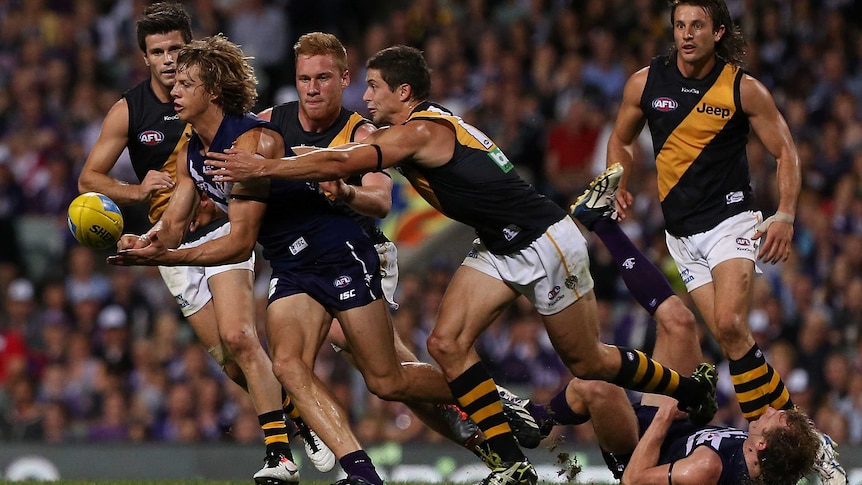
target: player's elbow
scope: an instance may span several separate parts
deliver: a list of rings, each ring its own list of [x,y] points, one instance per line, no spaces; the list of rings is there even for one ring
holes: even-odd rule
[[[85,171],[81,173],[78,179],[77,185],[80,193],[91,192],[89,191],[94,191],[94,186],[88,172]]]

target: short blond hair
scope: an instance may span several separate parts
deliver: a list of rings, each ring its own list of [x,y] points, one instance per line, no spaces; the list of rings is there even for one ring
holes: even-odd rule
[[[341,42],[335,35],[321,32],[312,32],[301,36],[294,46],[296,60],[301,56],[328,55],[332,57],[341,74],[348,70],[347,51]]]

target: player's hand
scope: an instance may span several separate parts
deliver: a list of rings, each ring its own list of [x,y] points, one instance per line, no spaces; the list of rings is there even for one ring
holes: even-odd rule
[[[120,266],[156,266],[164,263],[163,256],[168,252],[168,248],[159,240],[157,233],[143,235],[138,238],[140,246],[118,250],[117,254],[108,257],[106,261],[110,264]]]
[[[328,198],[333,201],[355,198],[355,188],[340,179],[339,180],[320,182],[319,187]]]
[[[218,182],[239,182],[256,178],[260,178],[263,174],[263,160],[246,149],[230,148],[223,153],[215,152],[206,152],[207,159],[205,162],[205,174],[213,176],[213,179]]]
[[[117,250],[119,251],[127,249],[132,249],[141,248],[151,243],[150,242],[149,239],[145,238],[144,235],[128,234],[123,234],[117,242]]]
[[[148,201],[156,191],[170,189],[174,187],[174,182],[171,176],[167,173],[154,170],[149,170],[139,185],[139,201]]]
[[[617,190],[615,194],[615,202],[616,208],[618,215],[618,220],[624,220],[626,217],[626,210],[633,205],[633,195],[628,191],[621,186],[616,189]]]
[[[753,239],[759,239],[761,242],[758,254],[758,259],[766,263],[775,264],[779,262],[787,261],[792,251],[792,241],[794,230],[791,216],[777,217],[780,213],[778,213],[757,225]]]
[[[665,398],[660,403],[654,419],[654,421],[669,423],[675,420],[684,419],[689,415],[678,408],[678,400],[665,396]]]

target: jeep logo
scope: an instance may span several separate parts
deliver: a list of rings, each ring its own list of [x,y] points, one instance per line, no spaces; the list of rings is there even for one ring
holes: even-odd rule
[[[726,108],[721,108],[707,105],[706,103],[702,103],[696,110],[697,112],[704,113],[710,115],[715,115],[719,116],[723,119],[729,117],[731,114],[730,109]]]

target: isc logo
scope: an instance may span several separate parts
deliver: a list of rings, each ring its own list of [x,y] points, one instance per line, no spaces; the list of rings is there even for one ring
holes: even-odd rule
[[[95,234],[101,239],[107,241],[111,241],[113,238],[112,234],[107,230],[97,225],[92,225],[89,229],[90,232]]]
[[[160,143],[164,140],[164,134],[158,131],[154,130],[149,130],[139,134],[139,140],[142,144],[151,146],[156,145]]]
[[[343,292],[339,295],[339,301],[343,301],[347,300],[356,296],[356,290],[354,289],[350,289],[350,290]]]
[[[652,107],[656,110],[662,112],[669,112],[674,110],[678,108],[678,103],[674,99],[667,97],[660,97],[652,100]]]

